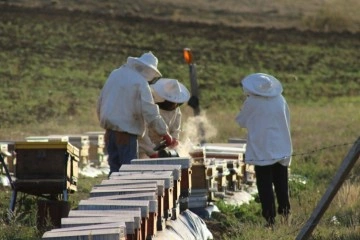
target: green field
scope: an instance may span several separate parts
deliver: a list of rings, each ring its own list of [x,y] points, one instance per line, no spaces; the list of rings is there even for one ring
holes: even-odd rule
[[[272,12],[270,6],[264,4],[261,12],[269,14],[269,21],[267,26],[264,14],[252,19],[245,14],[251,4],[233,7],[234,15],[227,13],[234,3],[230,0],[219,9],[190,7],[182,1],[169,0],[166,5],[154,0],[142,5],[136,0],[133,5],[124,0],[123,11],[112,1],[104,1],[102,7],[90,1],[85,5],[68,4],[68,9],[60,9],[62,1],[51,1],[52,5],[41,8],[22,8],[6,6],[5,1],[0,1],[0,140],[20,140],[30,135],[71,134],[100,130],[94,109],[97,97],[109,73],[125,62],[128,56],[139,56],[146,51],[153,51],[159,60],[159,68],[165,77],[177,78],[190,88],[189,70],[182,57],[182,48],[189,47],[193,50],[200,92],[200,108],[206,123],[206,140],[210,142],[226,142],[229,137],[246,137],[246,132],[238,127],[233,120],[242,105],[243,98],[240,81],[243,77],[254,72],[266,72],[274,75],[283,83],[284,95],[289,103],[291,114],[291,128],[294,150],[291,172],[306,178],[308,182],[306,186],[292,184],[293,225],[289,227],[281,226],[275,231],[270,233],[263,229],[257,203],[253,203],[249,209],[222,209],[229,214],[219,216],[208,223],[217,239],[294,239],[318,202],[346,154],[360,133],[360,70],[359,65],[360,33],[351,26],[359,20],[353,19],[350,10],[347,19],[339,6],[337,15],[324,11],[322,17],[331,16],[353,31],[330,31],[308,24],[304,31],[305,18],[297,25],[291,17],[283,12],[288,1],[276,1],[277,13]],[[360,216],[358,199],[359,195],[359,167],[357,163],[343,187],[313,233],[312,239],[359,239]],[[25,222],[18,220],[24,236],[4,239],[36,239],[31,220]],[[184,104],[184,125],[188,131],[192,131],[190,124],[193,110]],[[3,191],[0,197],[2,216],[6,215],[9,192]],[[14,234],[5,222],[0,221],[1,234]],[[241,27],[230,24],[231,16],[243,19]],[[340,224],[330,222],[334,215]],[[248,218],[238,216],[243,210]],[[118,11],[105,12],[112,7]],[[87,186],[79,195],[86,193]],[[322,9],[316,4],[317,12]]]

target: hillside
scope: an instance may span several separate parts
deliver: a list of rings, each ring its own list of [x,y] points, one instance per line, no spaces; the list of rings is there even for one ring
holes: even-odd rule
[[[320,0],[308,0],[302,1],[280,0],[271,1],[263,0],[195,0],[191,1],[181,0],[124,0],[120,1],[108,0],[97,1],[93,0],[80,0],[76,1],[66,0],[63,1],[57,0],[46,1],[42,0],[1,0],[0,4],[5,5],[17,6],[47,10],[52,9],[61,9],[71,11],[77,11],[101,14],[116,17],[132,16],[181,22],[192,22],[214,24],[218,24],[230,26],[276,28],[294,28],[302,30],[331,31],[340,31],[360,32],[360,17],[358,13],[360,6],[360,2],[356,0],[330,0],[326,1]]]
[[[77,131],[87,130],[98,127],[95,111],[95,103],[99,92],[108,74],[125,61],[127,57],[139,55],[144,51],[153,51],[159,59],[159,67],[165,76],[179,79],[189,86],[188,77],[188,70],[182,58],[182,49],[189,46],[194,53],[200,90],[202,108],[207,109],[223,106],[230,109],[237,107],[242,98],[239,82],[242,77],[254,71],[268,72],[277,76],[283,83],[286,96],[290,102],[326,101],[330,99],[356,97],[360,91],[358,62],[359,56],[359,33],[349,33],[301,31],[294,29],[238,27],[215,24],[188,22],[180,22],[170,19],[165,20],[125,14],[115,16],[102,13],[100,7],[94,12],[85,9],[94,9],[92,2],[76,1],[82,9],[77,11],[71,0],[65,9],[57,10],[65,1],[52,1],[53,5],[40,8],[20,7],[9,6],[2,1],[0,11],[0,28],[3,33],[0,38],[0,60],[2,64],[0,75],[3,89],[0,93],[0,98],[3,106],[0,110],[1,127],[7,129],[42,123],[43,128],[36,130],[38,135],[46,133],[52,128],[66,124],[77,126]],[[11,1],[11,5],[17,5],[49,1]],[[21,138],[25,130],[12,131],[12,138]],[[10,133],[3,131],[4,137]],[[26,127],[28,131],[36,131]]]

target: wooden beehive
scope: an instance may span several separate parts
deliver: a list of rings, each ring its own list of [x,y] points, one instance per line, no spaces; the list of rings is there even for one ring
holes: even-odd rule
[[[184,196],[188,196],[190,189],[191,191],[192,185],[192,172],[191,168],[192,166],[192,162],[190,158],[180,157],[170,157],[168,158],[163,158],[141,159],[135,159],[131,160],[131,164],[145,164],[166,165],[180,165],[181,167],[181,184],[180,189],[181,187],[180,195]]]
[[[105,132],[86,132],[85,135],[87,135],[89,138],[89,161],[92,163],[99,165],[104,161],[105,152],[105,140],[104,138]]]
[[[104,216],[132,216],[134,219],[134,228],[135,236],[127,236],[126,239],[139,240],[141,240],[141,221],[142,221],[140,208],[139,208],[135,210],[70,210],[68,217],[70,218],[75,217],[91,218],[95,217]]]
[[[69,192],[77,191],[78,168],[79,154],[79,150],[69,143],[65,142],[16,142],[15,145],[16,158],[15,175],[16,179],[14,183],[16,191],[37,195],[46,194],[56,194],[63,193],[65,189]]]
[[[158,212],[157,214],[158,218],[158,222],[157,229],[162,231],[165,227],[165,217],[164,219],[165,213],[164,203],[165,191],[165,181],[156,179],[151,180],[147,179],[142,180],[136,179],[106,179],[101,182],[101,186],[128,186],[133,193],[129,192],[119,192],[119,195],[106,196],[100,197],[91,197],[90,199],[102,198],[111,200],[124,199],[140,198],[144,200],[152,200],[154,199],[149,199],[149,195],[153,194],[157,194]],[[132,186],[137,185],[143,183],[156,183],[158,189],[156,193],[154,192],[145,192],[135,193],[132,191],[137,189]]]
[[[126,235],[126,227],[125,222],[113,222],[115,223],[89,225],[77,227],[61,228],[53,229],[44,233],[42,237],[43,240],[49,240],[70,239],[91,239],[95,240],[104,239],[111,239],[124,240],[128,239]]]
[[[5,163],[7,166],[9,172],[12,173],[14,172],[14,164],[15,166],[14,156],[13,151],[14,153],[15,142],[0,142],[0,147],[1,151],[8,153],[9,153],[9,156],[6,156],[4,159]]]
[[[101,210],[105,211],[110,210],[135,210],[140,208],[141,212],[141,231],[142,239],[146,239],[148,232],[148,222],[150,217],[153,217],[153,215],[150,215],[151,207],[152,207],[151,200],[106,200],[100,201],[84,200],[79,201],[78,210]],[[156,222],[157,219],[153,219],[150,221]],[[154,209],[153,213],[156,213],[156,210]]]
[[[90,147],[89,136],[78,134],[80,135],[74,134],[76,135],[68,135],[70,143],[79,149],[80,153],[79,158],[80,156],[80,165],[87,165],[89,162],[89,149]]]
[[[174,182],[173,178],[172,171],[158,171],[160,172],[156,172],[148,173],[149,172],[141,173],[131,173],[117,172],[113,172],[110,177],[110,180],[137,180],[139,179],[152,181],[155,180],[164,180],[165,193],[164,196],[164,217],[167,219],[172,217],[173,199],[174,193],[173,195],[174,187]]]

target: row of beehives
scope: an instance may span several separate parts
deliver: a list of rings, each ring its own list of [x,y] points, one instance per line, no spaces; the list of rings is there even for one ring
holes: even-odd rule
[[[79,149],[79,163],[80,167],[90,164],[97,166],[101,165],[105,159],[104,156],[106,155],[104,137],[104,132],[86,132],[83,134],[55,135],[41,136],[33,136],[25,137],[24,141],[29,142],[68,142],[75,146],[75,147]],[[0,141],[0,146],[1,150],[6,152],[13,153],[15,146],[15,141]],[[13,173],[15,170],[14,166],[15,162],[15,156],[10,157],[6,157],[6,161],[9,171]]]
[[[244,183],[253,183],[255,176],[253,166],[244,164],[243,158],[244,156],[246,141],[241,139],[230,139],[228,143],[224,143],[206,144],[201,147],[194,148],[189,153],[193,163],[192,171],[197,180],[193,188],[193,197],[190,201],[198,202],[202,199],[200,206],[206,197],[208,195],[211,201],[215,192],[223,192],[226,190],[236,190],[240,189]],[[105,155],[104,132],[88,132],[83,135],[60,135],[38,136],[31,136],[24,139],[28,142],[69,142],[79,149],[79,166],[81,167],[90,162],[94,164],[101,164]],[[0,142],[1,148],[12,153],[14,149],[15,142]],[[14,163],[17,161],[12,157],[7,157],[8,168],[10,172],[15,172]]]
[[[223,192],[226,190],[235,190],[240,189],[244,183],[252,183],[255,176],[253,166],[244,164],[243,158],[244,156],[246,141],[241,139],[230,139],[228,143],[205,144],[204,146],[192,149],[189,153],[194,164],[192,171],[196,178],[202,180],[195,182],[193,193],[197,192],[199,198],[194,201],[198,202],[199,199],[204,199],[210,189],[210,201],[214,192]],[[32,136],[24,138],[28,142],[68,142],[79,149],[79,166],[80,168],[87,164],[91,163],[95,165],[101,164],[104,160],[104,156],[106,155],[104,139],[104,132],[87,132],[82,135],[60,135],[38,136]],[[14,149],[15,142],[0,142],[1,150],[12,152]],[[13,173],[15,172],[14,164],[16,160],[13,156],[6,159],[9,171]]]
[[[119,172],[112,173],[109,178],[92,188],[89,199],[79,201],[78,210],[71,210],[68,216],[61,219],[61,228],[45,232],[42,239],[78,239],[79,235],[85,236],[91,234],[92,239],[113,239],[114,235],[118,239],[156,239],[158,233],[165,229],[166,221],[171,220],[176,220],[180,213],[186,209],[205,208],[208,202],[213,200],[211,192],[221,191],[232,184],[242,184],[253,181],[253,179],[244,179],[244,174],[241,174],[241,170],[229,171],[235,169],[244,169],[241,158],[242,154],[236,159],[226,158],[218,159],[219,153],[216,149],[216,156],[209,157],[187,158],[178,157],[172,158],[142,159],[135,159],[128,165],[122,165]],[[211,156],[210,146],[203,148],[207,156]],[[212,191],[211,187],[216,189]]]
[[[43,239],[77,239],[91,235],[92,239],[125,239],[129,240],[152,239],[156,237],[158,232],[163,230],[167,220],[176,220],[181,211],[185,210],[190,206],[181,201],[182,198],[188,198],[191,194],[191,158],[176,158],[142,159],[136,159],[132,160],[131,164],[121,166],[120,171],[110,175],[109,179],[103,180],[99,185],[95,185],[90,192],[90,197],[79,202],[77,210],[71,210],[67,217],[61,219],[61,228],[51,230],[44,233]]]
[[[221,192],[227,189],[235,190],[241,187],[241,184],[253,182],[253,173],[242,161],[244,149],[241,145],[221,144],[208,144],[191,152],[191,158],[181,158],[133,160],[138,163],[152,164],[152,166],[139,166],[123,165],[120,172],[93,189],[90,199],[81,201],[78,208],[85,211],[71,211],[68,218],[62,219],[62,225],[68,229],[55,229],[47,233],[44,237],[51,239],[62,234],[63,238],[58,239],[72,239],[69,234],[84,234],[90,231],[93,235],[97,234],[102,237],[92,239],[106,239],[104,231],[120,237],[123,232],[125,238],[134,239],[156,236],[156,230],[162,230],[167,219],[175,219],[179,212],[185,209],[205,208],[208,202],[213,200],[213,192]],[[126,210],[132,207],[127,205],[145,199],[148,203],[140,209],[140,216],[134,216],[134,222],[128,221],[127,217],[114,223],[112,221],[118,217],[121,210],[124,216],[128,214]],[[161,179],[156,179],[156,186],[143,185],[152,182],[148,175],[149,171],[155,172],[161,169],[162,175],[167,169],[164,165],[171,165],[172,172],[168,173],[167,181],[160,183]],[[87,211],[89,209],[102,209],[102,211]],[[129,172],[137,172],[137,174],[131,174],[131,179],[124,179],[130,177]],[[120,193],[118,189],[127,189]],[[68,230],[71,225],[74,232]],[[103,229],[113,229],[107,232]],[[181,175],[179,168],[178,163],[180,163]],[[152,195],[147,191],[153,191]],[[141,219],[142,229],[139,220]],[[97,199],[97,203],[92,201]],[[87,206],[88,202],[92,206]]]

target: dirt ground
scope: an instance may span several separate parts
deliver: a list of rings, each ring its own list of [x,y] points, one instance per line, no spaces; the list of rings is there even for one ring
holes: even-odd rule
[[[46,0],[0,0],[0,5],[9,5],[40,9],[44,10],[49,9],[63,9],[75,12],[77,11],[97,13],[112,16],[134,16],[144,18],[150,18],[175,21],[179,22],[199,22],[213,24],[218,24],[231,26],[254,27],[277,28],[294,28],[302,30],[339,31],[347,30],[352,32],[356,32],[360,31],[360,15],[356,12],[360,7],[360,2],[356,0],[340,1],[342,0],[308,0],[302,1],[280,0],[269,1],[265,0],[194,0],[190,1],[184,0],[124,0],[120,1],[110,0],[104,0],[100,1],[92,0],[80,0],[76,1],[66,0],[62,1],[58,0],[44,1]]]

